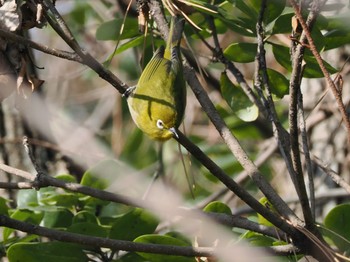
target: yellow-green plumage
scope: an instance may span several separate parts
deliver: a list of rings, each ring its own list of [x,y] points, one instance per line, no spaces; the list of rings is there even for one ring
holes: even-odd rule
[[[166,48],[161,47],[157,50],[152,58],[143,71],[137,85],[132,90],[128,90],[128,104],[133,120],[140,129],[149,136],[154,139],[163,141],[167,140],[176,135],[176,130],[182,122],[186,101],[186,85],[183,76],[181,57],[179,47],[183,25],[181,25],[182,21],[178,21],[176,17],[172,17],[169,35]],[[173,38],[174,29],[178,24],[181,32],[177,32],[176,39]]]

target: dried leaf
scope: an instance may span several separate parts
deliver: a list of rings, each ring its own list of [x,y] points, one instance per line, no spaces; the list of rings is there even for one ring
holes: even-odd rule
[[[4,3],[0,8],[0,28],[13,32],[20,28],[21,22],[21,14],[19,10],[18,8],[17,10],[17,5],[15,0],[8,0],[4,2]]]

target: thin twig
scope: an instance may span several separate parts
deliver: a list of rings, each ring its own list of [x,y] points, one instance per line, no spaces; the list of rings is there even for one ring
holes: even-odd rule
[[[39,188],[43,187],[52,186],[69,190],[71,191],[80,193],[94,197],[105,200],[132,206],[139,207],[143,207],[144,205],[142,201],[128,197],[113,193],[96,189],[89,187],[76,183],[69,183],[62,180],[57,179],[48,175],[44,173],[43,174],[34,175],[28,172],[17,169],[4,164],[0,163],[0,169],[6,172],[26,179],[34,183],[35,183],[35,188]]]
[[[289,133],[285,130],[280,122],[277,114],[272,96],[270,83],[268,74],[267,73],[267,67],[265,55],[264,41],[264,37],[263,18],[266,7],[266,1],[262,1],[258,19],[256,26],[258,45],[256,58],[255,81],[254,85],[262,100],[266,109],[268,115],[267,116],[268,120],[270,120],[272,124],[274,137],[276,138],[282,156],[285,162],[288,171],[294,184],[296,185],[296,176],[295,171],[293,167],[290,152],[290,148]],[[297,192],[299,187],[295,186]],[[264,88],[266,92],[266,96],[263,90]]]
[[[254,162],[258,169],[261,165],[262,165],[266,163],[266,162],[273,154],[277,150],[278,146],[277,143],[274,142],[273,138],[268,140],[272,143],[266,143],[270,145],[266,148],[264,147],[258,155]],[[203,208],[208,204],[213,201],[218,199],[228,192],[229,191],[227,187],[226,187],[221,190],[214,192],[213,194],[206,198],[196,205],[197,208]],[[238,174],[235,178],[236,183],[241,185],[246,182],[246,181],[249,177],[249,176],[246,170],[244,170]]]
[[[43,13],[46,19],[55,31],[76,53],[82,60],[82,63],[89,67],[93,70],[102,78],[115,87],[119,92],[119,93],[124,94],[125,90],[128,88],[127,84],[122,81],[100,63],[85,50],[81,48],[66,24],[51,1],[45,0],[34,0],[43,6]]]
[[[326,174],[337,184],[344,189],[350,194],[350,185],[338,174],[321,161],[318,157],[314,156],[312,156],[312,159],[325,173]]]
[[[105,201],[109,201],[136,207],[149,208],[144,200],[135,199],[121,195],[81,185],[76,183],[72,183],[54,178],[44,173],[34,176],[27,172],[2,164],[0,164],[0,169],[6,172],[29,180],[31,182],[5,183],[0,183],[0,188],[25,189],[34,188],[38,189],[50,186],[66,189],[76,193],[80,193],[100,199]],[[221,223],[233,227],[240,227],[270,236],[277,237],[274,230],[270,228],[261,226],[251,221],[246,220],[238,216],[232,216],[203,212],[199,211],[204,215],[208,216]],[[178,208],[178,215],[187,218],[193,218],[192,211],[194,210],[185,210],[181,208]]]
[[[228,188],[257,212],[261,214],[273,224],[288,234],[293,235],[294,233],[294,227],[285,227],[287,223],[268,209],[262,205],[253,197],[242,187],[240,186],[230,177],[218,166],[205,154],[185,136],[179,131],[178,132],[179,137],[175,139],[183,146],[216,177]]]
[[[306,31],[303,31],[299,41],[301,43],[294,49],[292,49],[293,60],[292,61],[292,72],[290,82],[290,97],[289,116],[290,136],[293,166],[296,173],[295,179],[297,191],[303,212],[307,228],[312,227],[316,230],[314,226],[314,218],[309,203],[309,198],[307,194],[301,162],[299,146],[299,123],[305,119],[298,119],[298,111],[303,109],[301,102],[299,100],[299,108],[298,105],[298,100],[302,99],[301,96],[302,96],[300,88],[303,71],[303,60],[305,48],[307,42]],[[312,8],[312,9],[308,16],[306,23],[308,30],[311,30],[314,23],[315,22],[319,12],[319,8]],[[303,141],[304,148],[306,151],[305,144],[308,141]],[[309,177],[309,182],[312,183],[313,179]],[[314,200],[314,195],[309,197]],[[310,194],[315,194],[311,190]]]
[[[34,187],[34,183],[30,182],[0,182],[0,188],[7,189],[32,189]]]
[[[303,151],[305,158],[307,174],[308,174],[308,181],[309,197],[311,213],[313,220],[315,219],[315,197],[314,178],[314,174],[311,160],[310,156],[309,143],[307,135],[307,132],[305,120],[303,102],[303,98],[301,92],[299,92],[298,99],[298,115],[300,132],[301,134]]]
[[[4,215],[0,215],[0,226],[11,228],[32,234],[43,236],[48,238],[71,243],[78,243],[95,247],[102,247],[109,248],[114,250],[135,251],[141,252],[162,254],[184,256],[198,256],[209,257],[214,256],[215,249],[211,248],[197,247],[183,247],[171,245],[148,244],[122,240],[115,240],[107,238],[98,237],[82,235],[44,227],[16,220]]]
[[[27,47],[30,47],[47,54],[55,56],[61,58],[81,63],[83,62],[81,58],[74,52],[70,52],[53,48],[48,47],[48,46],[37,43],[19,35],[0,29],[0,36],[5,38],[6,40],[7,41],[15,43],[19,43]]]
[[[289,0],[300,23],[306,36],[310,50],[315,58],[326,80],[328,88],[330,88],[335,98],[342,117],[344,123],[347,130],[348,144],[350,146],[350,120],[347,113],[346,109],[342,100],[342,94],[338,90],[328,71],[327,70],[314,42],[309,29],[301,14],[300,9],[295,1],[296,0]],[[318,13],[321,7],[326,1],[315,1],[313,10]]]

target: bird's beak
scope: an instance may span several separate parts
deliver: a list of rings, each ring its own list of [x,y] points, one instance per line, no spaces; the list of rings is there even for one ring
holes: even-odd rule
[[[179,137],[175,128],[174,127],[167,129],[174,134],[172,135],[175,135],[177,139],[178,137],[179,139]]]

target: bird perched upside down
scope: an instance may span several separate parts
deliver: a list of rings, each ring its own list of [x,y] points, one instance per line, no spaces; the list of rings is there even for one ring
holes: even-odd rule
[[[164,141],[178,135],[176,131],[182,121],[185,109],[186,101],[186,84],[183,77],[182,61],[180,51],[180,42],[184,24],[184,20],[176,16],[172,16],[169,34],[166,47],[162,46],[156,51],[152,58],[143,71],[136,86],[128,88],[124,95],[127,99],[130,112],[133,120],[140,129],[150,137],[157,140]]]

